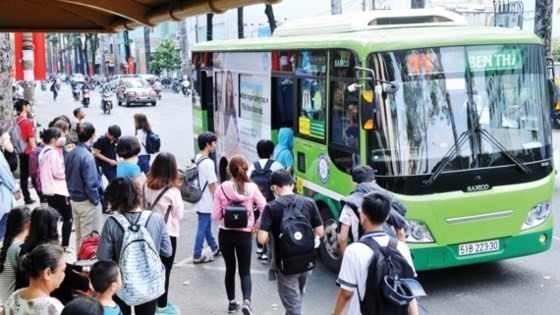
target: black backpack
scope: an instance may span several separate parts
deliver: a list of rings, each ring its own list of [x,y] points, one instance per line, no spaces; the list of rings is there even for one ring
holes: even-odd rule
[[[152,154],[158,153],[160,151],[161,141],[159,136],[155,133],[151,131],[147,133],[146,140],[145,149],[147,153]]]
[[[274,161],[270,159],[265,164],[264,168],[262,168],[259,161],[253,162],[254,168],[250,178],[257,185],[263,196],[267,202],[274,200],[274,195],[270,188],[270,176],[272,172],[270,168]]]
[[[307,217],[302,213],[301,209],[303,204],[304,198],[296,195],[294,202],[285,207],[283,211],[282,220],[280,224],[279,240],[277,245],[279,254],[278,263],[279,261],[278,269],[285,275],[297,274],[311,270],[315,267],[315,238],[313,229]]]
[[[383,294],[383,289],[384,277],[389,274],[389,269],[391,262],[400,279],[401,278],[414,278],[415,274],[413,269],[402,255],[397,249],[398,240],[391,237],[386,247],[381,246],[371,237],[361,238],[359,242],[363,243],[370,247],[373,251],[373,258],[368,268],[365,292],[359,292],[361,314],[389,314],[393,315],[408,314],[408,305],[402,306],[398,306],[391,303]]]

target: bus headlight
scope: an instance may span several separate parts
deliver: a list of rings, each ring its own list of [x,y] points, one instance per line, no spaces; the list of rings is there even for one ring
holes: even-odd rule
[[[531,209],[528,214],[522,226],[522,230],[530,229],[538,226],[544,223],[551,214],[551,204],[550,200],[545,202],[538,204]]]
[[[406,241],[412,243],[429,243],[434,242],[430,232],[425,224],[419,221],[407,221],[405,227]]]

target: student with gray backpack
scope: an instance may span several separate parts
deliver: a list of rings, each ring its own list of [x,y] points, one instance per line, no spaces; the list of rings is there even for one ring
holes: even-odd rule
[[[146,183],[143,186],[143,208],[158,213],[163,216],[170,239],[172,248],[172,253],[170,257],[160,256],[162,262],[165,268],[165,293],[157,299],[157,314],[180,314],[179,308],[168,301],[168,294],[170,275],[177,249],[177,240],[179,236],[180,228],[180,220],[183,218],[184,206],[179,189],[179,182],[177,164],[175,157],[172,153],[164,152],[160,152],[155,158],[147,175]]]
[[[141,207],[142,199],[139,187],[129,178],[118,177],[113,180],[106,189],[106,197],[110,207],[118,212],[107,219],[103,228],[97,254],[98,260],[111,260],[120,265],[122,277],[123,286],[114,299],[121,309],[124,315],[130,315],[132,306],[136,315],[151,315],[156,314],[157,300],[165,291],[165,268],[161,260],[160,256],[168,257],[172,255],[172,246],[163,217],[158,213],[151,211],[143,211]]]

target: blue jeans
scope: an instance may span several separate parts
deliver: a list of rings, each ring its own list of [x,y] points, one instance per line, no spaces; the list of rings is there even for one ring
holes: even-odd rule
[[[202,251],[205,239],[213,252],[217,250],[218,248],[215,238],[212,234],[211,225],[211,218],[210,213],[198,213],[198,224],[196,236],[195,240],[195,244],[193,256],[194,259],[198,259],[202,256]]]
[[[142,172],[146,174],[149,172],[150,166],[149,164],[150,160],[150,155],[139,155],[138,158],[137,164],[140,168]]]
[[[8,219],[9,211],[5,213],[0,220],[0,239],[3,239],[5,233],[7,220]]]

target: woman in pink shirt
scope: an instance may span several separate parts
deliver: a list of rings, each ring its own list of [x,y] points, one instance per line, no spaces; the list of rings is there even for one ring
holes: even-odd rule
[[[226,290],[229,302],[228,313],[234,313],[240,308],[240,304],[235,300],[235,282],[236,262],[238,263],[243,297],[243,314],[253,314],[250,306],[251,298],[251,278],[250,271],[252,247],[252,235],[258,226],[254,219],[253,210],[255,206],[261,213],[267,203],[257,186],[247,175],[249,164],[243,156],[233,156],[229,162],[227,171],[231,179],[223,183],[215,190],[214,197],[213,220],[220,220],[219,241],[219,246],[222,252],[226,267],[225,282]],[[233,203],[240,204],[246,208],[247,223],[246,227],[228,228],[224,218],[226,206]]]
[[[177,248],[177,240],[180,230],[180,221],[183,217],[184,205],[179,188],[179,174],[175,157],[172,153],[164,152],[160,152],[156,157],[147,175],[146,183],[142,186],[143,202],[143,208],[154,211],[163,216],[171,241],[172,249],[172,253],[170,257],[159,256],[166,269],[165,292],[157,301],[157,306],[156,313],[173,314],[180,314],[180,309],[168,301],[169,278]]]
[[[57,210],[63,218],[62,231],[62,240],[61,244],[65,251],[72,252],[69,247],[69,243],[73,220],[72,209],[69,198],[69,194],[66,182],[65,171],[62,147],[64,147],[66,138],[61,134],[61,130],[57,128],[49,128],[43,131],[42,138],[44,146],[40,153],[38,158],[40,171],[39,171],[42,193],[46,198],[49,206]]]

